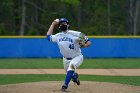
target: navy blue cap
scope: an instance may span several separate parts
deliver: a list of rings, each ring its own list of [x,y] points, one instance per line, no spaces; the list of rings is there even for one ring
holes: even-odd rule
[[[65,18],[60,18],[59,20],[59,24],[63,22],[67,22],[65,23],[69,24],[69,21]]]

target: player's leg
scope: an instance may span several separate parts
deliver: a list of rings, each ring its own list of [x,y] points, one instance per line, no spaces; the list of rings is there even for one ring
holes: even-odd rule
[[[74,84],[80,85],[80,81],[78,77],[79,77],[78,73],[75,72],[72,77],[72,82],[73,80]]]
[[[65,79],[64,85],[62,86],[62,90],[64,90],[68,88],[69,84],[69,82],[70,82],[72,77],[74,73],[74,70],[71,70],[67,71],[67,73]]]
[[[69,80],[67,71],[71,60],[66,60],[68,59],[63,58],[63,61],[64,69],[66,73],[65,82],[61,89],[62,91],[66,91],[66,90],[68,86],[68,78]]]
[[[83,55],[80,55],[72,59],[69,65],[68,70],[73,69],[74,70],[80,66],[83,62]]]
[[[67,70],[69,66],[71,60],[66,60],[64,57],[63,60],[63,64],[65,72],[67,73]]]
[[[81,55],[76,57],[70,62],[70,66],[71,64],[75,70],[77,68],[82,64],[83,60],[83,55]],[[78,78],[78,73],[74,73],[72,77],[72,81],[78,85],[80,85],[80,82]],[[68,67],[68,69],[69,69],[69,68]]]
[[[81,65],[83,61],[83,55],[79,55],[81,56],[78,56],[72,59],[70,62],[68,67],[66,76],[64,86],[63,84],[62,89],[64,88],[68,89],[67,88],[71,79],[73,79],[76,83],[77,81],[77,77],[74,76],[78,74],[75,74],[75,69]]]

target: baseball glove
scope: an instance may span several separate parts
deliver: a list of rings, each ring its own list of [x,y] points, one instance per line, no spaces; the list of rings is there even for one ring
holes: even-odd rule
[[[85,45],[86,40],[85,39],[85,34],[84,33],[80,33],[79,40],[79,44],[81,47]]]

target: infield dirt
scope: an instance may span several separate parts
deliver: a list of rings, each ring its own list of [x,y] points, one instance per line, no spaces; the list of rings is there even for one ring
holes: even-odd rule
[[[140,69],[77,69],[76,72],[80,73],[78,74],[91,75],[104,75],[119,76],[140,76]],[[64,69],[0,69],[0,74],[65,74],[65,73]]]
[[[82,81],[80,86],[74,85],[72,81],[69,86],[68,91],[67,93],[140,93],[140,86],[134,86],[122,84],[108,83],[98,82]],[[42,82],[30,83],[14,84],[4,85],[0,85],[0,93],[63,93],[60,90],[63,83],[62,81],[49,81],[47,82]]]
[[[68,89],[68,93],[140,93],[140,86],[135,86],[122,84],[112,83],[99,82],[85,81],[81,81],[81,85],[79,86],[75,85],[71,82]],[[62,81],[48,81],[44,82],[28,83],[14,84],[4,85],[0,85],[0,93],[62,93],[60,90],[63,83]],[[134,75],[139,76],[140,74],[140,69],[106,69],[108,70],[100,69],[82,69],[84,70],[80,70],[77,72],[81,74],[85,74],[84,72],[86,72],[86,74],[91,74],[108,75],[118,75],[125,76]],[[65,73],[63,69],[28,69],[0,69],[1,74],[63,74]]]

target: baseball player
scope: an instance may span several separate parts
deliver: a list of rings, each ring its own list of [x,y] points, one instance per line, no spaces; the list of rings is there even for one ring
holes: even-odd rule
[[[91,43],[87,37],[86,39],[86,36],[82,33],[77,31],[69,30],[69,21],[65,18],[60,18],[62,19],[57,19],[53,21],[49,29],[48,30],[47,35],[46,35],[48,40],[52,42],[56,42],[58,44],[60,51],[63,56],[63,62],[64,68],[66,72],[66,75],[64,84],[62,86],[61,91],[66,92],[70,81],[72,78],[72,81],[78,85],[80,85],[80,82],[78,78],[78,74],[75,71],[75,69],[81,65],[83,61],[83,56],[81,52],[81,47],[88,47]],[[54,35],[53,36],[54,27],[57,26],[58,26],[61,31],[61,32]]]

